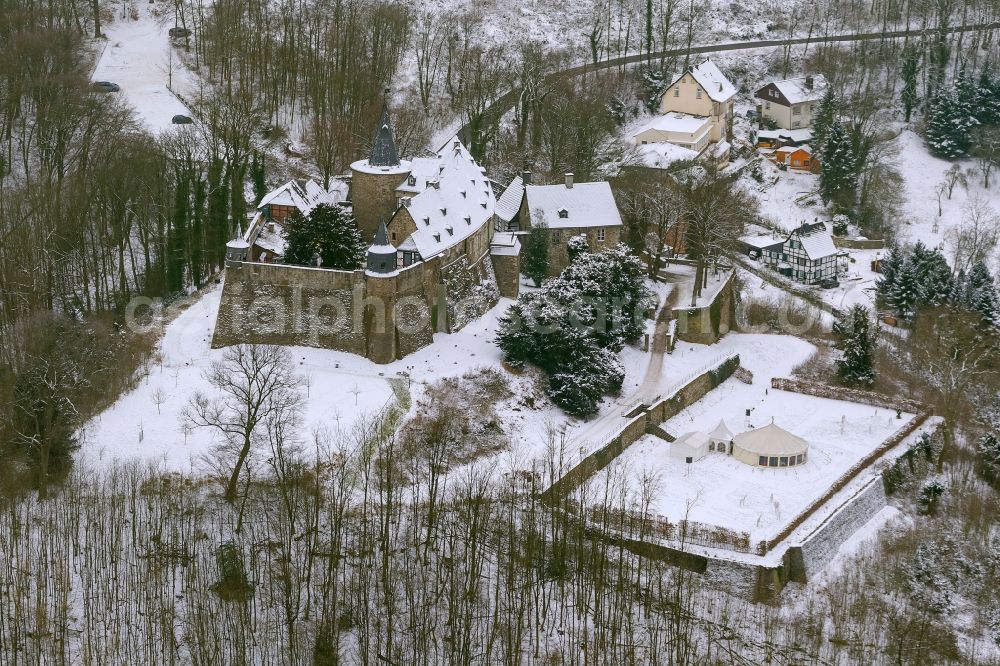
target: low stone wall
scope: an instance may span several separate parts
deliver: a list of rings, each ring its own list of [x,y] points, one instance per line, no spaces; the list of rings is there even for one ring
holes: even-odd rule
[[[629,446],[646,434],[653,432],[661,423],[695,402],[730,376],[739,365],[739,356],[730,356],[717,366],[697,376],[669,397],[647,408],[627,422],[625,426],[611,437],[607,444],[589,455],[555,481],[542,495],[544,500],[551,501],[567,495],[595,474],[605,468]]]
[[[785,557],[788,580],[803,583],[821,571],[832,560],[840,546],[879,511],[887,505],[884,486],[880,477],[874,479],[846,502],[799,545],[789,547]]]
[[[866,250],[875,249],[885,249],[885,241],[881,239],[855,239],[844,237],[833,236],[834,243],[837,248]]]
[[[735,299],[733,291],[735,272],[731,272],[725,283],[718,291],[710,304],[700,307],[676,307],[673,312],[676,323],[677,337],[684,341],[700,344],[713,344],[735,326]]]
[[[775,389],[819,397],[852,402],[888,409],[892,409],[915,414],[927,410],[926,406],[919,402],[903,398],[886,396],[870,391],[818,384],[783,378],[774,377],[771,381],[771,387]]]
[[[833,482],[826,492],[803,510],[775,537],[758,545],[758,554],[764,554],[783,541],[818,509],[829,501],[861,473],[889,451],[897,446],[927,421],[931,414],[928,410],[918,403],[904,399],[892,400],[875,393],[830,387],[780,378],[772,378],[773,388],[833,399],[852,400],[879,407],[917,413],[914,417],[901,429],[887,439]]]

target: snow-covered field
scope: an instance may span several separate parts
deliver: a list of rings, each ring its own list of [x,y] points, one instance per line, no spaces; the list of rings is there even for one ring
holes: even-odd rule
[[[754,540],[769,538],[828,489],[830,484],[887,438],[907,424],[913,416],[905,413],[899,419],[892,410],[768,389],[769,383],[757,377],[751,386],[731,378],[694,405],[663,424],[664,429],[676,436],[692,430],[710,432],[722,418],[736,434],[772,422],[810,442],[808,459],[803,465],[789,468],[768,469],[749,466],[724,453],[709,453],[705,458],[690,464],[668,457],[670,444],[650,435],[635,443],[598,477],[597,483],[624,481],[630,488],[639,488],[643,474],[658,475],[660,491],[651,510],[673,521],[681,520],[689,509],[688,519],[749,533]],[[751,417],[745,417],[746,409],[751,409]]]
[[[160,349],[161,363],[154,365],[140,387],[124,396],[85,427],[82,455],[87,461],[140,460],[163,466],[167,470],[203,472],[200,458],[212,448],[214,434],[204,429],[184,430],[182,412],[196,390],[211,394],[212,388],[203,376],[214,360],[222,358],[223,350],[209,348],[221,295],[221,287],[216,287],[191,305],[166,327]],[[307,381],[307,406],[302,434],[306,436],[316,428],[326,428],[333,432],[349,432],[354,423],[383,409],[393,401],[393,392],[387,380],[409,372],[415,394],[422,382],[457,375],[476,367],[499,364],[499,351],[488,341],[497,317],[510,303],[502,300],[492,311],[457,334],[435,336],[435,344],[390,365],[377,365],[358,355],[320,349],[297,347],[289,348],[298,371]]]
[[[130,10],[137,12],[138,20],[134,20],[129,16],[123,19],[120,5],[117,9],[116,20],[103,28],[107,44],[92,76],[92,81],[108,81],[120,85],[122,95],[135,110],[140,121],[155,134],[175,127],[171,121],[174,114],[191,116],[191,112],[168,88],[168,83],[183,94],[196,89],[191,72],[183,67],[179,57],[171,58],[168,31],[172,23],[153,14],[155,5],[144,2],[129,3]]]

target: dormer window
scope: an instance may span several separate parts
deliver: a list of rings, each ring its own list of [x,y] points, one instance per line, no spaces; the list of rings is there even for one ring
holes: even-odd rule
[[[463,198],[467,198],[467,194],[466,190],[462,190],[461,193],[461,194]]]
[[[488,207],[488,203],[484,201],[484,202],[481,203],[482,208],[487,209]]]
[[[451,237],[454,233],[453,227],[449,226],[445,228],[448,233]]]
[[[412,176],[409,176],[407,180],[407,184],[412,187],[416,185],[416,177],[411,175]]]
[[[466,224],[471,226],[471,216],[465,216],[464,221],[465,219]]]
[[[564,208],[560,208],[558,211],[558,215],[560,219],[567,219],[568,217],[568,210]]]
[[[447,214],[447,208],[441,208],[441,214],[444,216],[448,215]]]
[[[434,238],[436,242],[440,242],[441,238],[441,236],[439,232],[435,232],[433,235]]]
[[[423,220],[425,224],[425,226],[429,226],[430,224],[430,218],[428,217],[424,217]]]

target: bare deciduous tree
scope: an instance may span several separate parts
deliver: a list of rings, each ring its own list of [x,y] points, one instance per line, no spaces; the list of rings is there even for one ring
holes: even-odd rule
[[[209,396],[199,392],[192,398],[183,416],[192,426],[210,428],[220,433],[224,441],[217,451],[219,466],[228,476],[225,486],[224,498],[231,503],[237,499],[239,483],[252,450],[265,436],[266,424],[278,415],[289,416],[300,407],[302,400],[302,379],[293,371],[289,352],[281,347],[243,344],[225,349],[222,360],[215,361],[205,377],[218,392],[217,396]]]

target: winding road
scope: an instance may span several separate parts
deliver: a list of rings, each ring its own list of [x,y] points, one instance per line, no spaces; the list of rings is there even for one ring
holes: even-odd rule
[[[892,31],[804,37],[709,44],[669,49],[646,54],[642,53],[578,65],[551,73],[544,77],[544,82],[548,83],[592,72],[631,65],[669,57],[731,51],[749,50],[806,44],[820,44],[906,38],[1000,29],[1000,22],[991,22],[940,29],[912,29]],[[482,124],[490,125],[511,109],[521,91],[515,88],[498,97],[486,110]],[[459,135],[468,145],[471,141],[469,122],[459,129]]]

